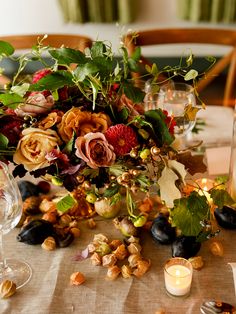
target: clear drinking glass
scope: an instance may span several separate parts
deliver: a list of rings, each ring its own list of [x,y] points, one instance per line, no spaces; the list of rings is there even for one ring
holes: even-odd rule
[[[235,106],[234,112],[233,131],[231,145],[231,155],[230,160],[229,179],[229,189],[228,187],[229,193],[234,200],[236,201],[236,104]]]
[[[0,282],[6,280],[10,280],[16,283],[17,290],[23,286],[30,280],[32,273],[32,269],[27,263],[22,260],[14,259],[11,258],[7,259],[4,258],[3,249],[3,235],[6,234],[17,225],[21,217],[22,213],[22,201],[18,186],[16,182],[9,172],[7,167],[4,163],[0,161]]]

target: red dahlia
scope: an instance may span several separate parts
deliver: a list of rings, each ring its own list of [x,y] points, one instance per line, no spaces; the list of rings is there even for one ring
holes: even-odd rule
[[[138,145],[136,134],[132,128],[123,124],[118,124],[114,126],[112,126],[106,131],[105,135],[109,143],[113,146],[115,154],[118,156],[122,156],[130,152],[132,148],[133,148]]]

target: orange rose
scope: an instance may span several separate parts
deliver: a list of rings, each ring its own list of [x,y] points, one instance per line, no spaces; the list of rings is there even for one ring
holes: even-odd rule
[[[76,136],[82,136],[90,132],[98,132],[105,133],[108,128],[111,124],[109,116],[103,113],[93,113],[86,111],[82,111],[78,108],[74,107],[66,112],[62,118],[62,120],[58,127],[58,132],[63,140],[63,141],[67,142],[71,139],[74,132],[76,133]]]
[[[38,128],[43,129],[45,130],[50,128],[56,124],[58,124],[61,120],[63,113],[61,112],[52,112],[50,113],[49,113],[47,117],[46,117],[41,121],[38,124]]]

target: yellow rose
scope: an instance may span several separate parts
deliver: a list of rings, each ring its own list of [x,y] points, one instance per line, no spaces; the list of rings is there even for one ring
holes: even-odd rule
[[[58,145],[60,144],[60,140],[57,134],[54,130],[44,130],[36,128],[29,128],[22,132],[23,136],[20,140],[17,147],[15,154],[14,152],[13,161],[17,164],[23,164],[25,169],[29,171],[32,171],[49,166],[50,162],[46,159],[46,155],[53,149],[58,149]]]
[[[65,113],[63,117],[61,122],[58,127],[58,132],[63,140],[63,141],[67,142],[71,139],[74,132],[75,132],[77,137],[82,136],[88,133],[93,132],[93,133],[98,132],[105,133],[108,128],[111,124],[109,116],[101,112],[97,113],[92,113],[88,111],[82,111],[78,108],[74,107]]]

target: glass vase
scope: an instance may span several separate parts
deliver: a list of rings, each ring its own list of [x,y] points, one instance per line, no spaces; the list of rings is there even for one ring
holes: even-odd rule
[[[234,112],[233,127],[233,131],[231,145],[231,155],[230,160],[229,177],[229,185],[228,189],[229,193],[234,200],[236,201],[236,104],[235,106]]]

